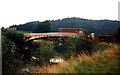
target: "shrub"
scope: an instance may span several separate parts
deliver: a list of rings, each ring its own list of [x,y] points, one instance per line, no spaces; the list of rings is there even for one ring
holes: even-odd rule
[[[12,43],[13,41],[16,46],[16,49],[17,51],[20,55],[21,59],[28,60],[30,59],[30,48],[28,46],[31,45],[31,41],[30,43],[26,42],[26,40],[24,38],[24,34],[13,31],[5,31],[7,32],[2,32],[2,35],[6,36],[6,38],[10,40]],[[26,50],[25,47],[28,47],[29,49]]]
[[[20,33],[13,31],[5,31],[7,32],[2,32],[2,35],[6,36],[6,38],[15,43],[18,47],[22,47],[25,43],[24,35],[21,33]]]
[[[44,64],[48,64],[49,63],[49,59],[53,57],[57,54],[54,48],[54,44],[49,44],[47,42],[46,43],[44,42],[44,44],[43,43],[36,43],[36,45],[38,46],[36,49],[36,50],[32,50],[32,56],[36,57],[38,59],[34,62],[40,65],[40,66]],[[35,48],[34,49],[35,49]]]
[[[104,42],[100,42],[102,43],[99,43],[95,45],[94,46],[94,50],[96,50],[97,52],[97,50],[101,51],[106,49],[110,46],[108,46],[109,44]]]
[[[17,69],[20,68],[23,63],[23,62],[16,58],[20,57],[19,56],[18,52],[17,54],[16,44],[15,46],[14,42],[12,42],[9,40],[4,36],[2,36],[2,72],[5,73],[13,73],[17,72]]]
[[[70,38],[66,40],[65,44],[67,48],[67,53],[66,51],[65,57],[68,58],[71,56],[77,56],[77,54],[79,54],[83,52],[86,53],[91,54],[92,52],[92,45],[93,47],[92,42],[87,41],[79,38]]]

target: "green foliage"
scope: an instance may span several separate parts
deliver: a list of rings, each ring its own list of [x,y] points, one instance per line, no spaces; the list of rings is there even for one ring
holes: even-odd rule
[[[41,33],[45,32],[49,32],[50,30],[50,25],[49,21],[45,21],[41,23],[39,23],[39,24],[35,31],[32,32],[43,32]]]
[[[37,50],[32,50],[32,56],[36,57],[38,59],[34,62],[38,62],[36,63],[39,64],[41,66],[43,64],[48,64],[49,63],[49,59],[55,56],[56,56],[56,52],[54,48],[54,44],[49,43],[44,41],[37,43],[33,46],[37,45],[35,46],[39,45],[37,46],[39,47],[33,48]]]
[[[34,32],[38,33],[39,32],[49,32],[51,28],[50,25],[49,21],[39,22],[40,21],[35,21],[33,22],[29,22],[21,25],[15,26],[17,25],[10,26],[11,30],[13,28],[17,28],[18,31],[23,31]]]
[[[24,31],[16,30],[13,32],[22,33],[32,33],[29,31]]]
[[[20,46],[25,43],[24,35],[21,33],[20,33],[13,31],[6,31],[1,33],[3,34],[1,35],[7,36],[5,37],[12,41],[17,45]]]
[[[80,38],[68,38],[65,43],[66,48],[67,46],[67,51],[65,55],[66,58],[69,58],[71,56],[77,56],[77,54],[79,54],[83,52],[86,53],[90,54],[92,50],[92,45],[93,47],[92,42],[87,41]]]
[[[103,42],[95,45],[94,46],[94,50],[96,50],[97,52],[97,50],[101,51],[106,49],[110,46],[107,46],[110,44],[106,43]]]
[[[48,63],[50,58],[54,57],[56,54],[55,49],[54,51],[54,46],[52,45],[45,45],[41,47],[40,53],[41,59],[40,57],[41,61],[46,61],[44,62]]]
[[[19,57],[19,55],[17,51],[16,44],[15,46],[14,42],[11,41],[4,36],[2,36],[2,69],[3,73],[13,73],[17,72],[17,68],[18,70],[21,66],[22,64],[23,66],[23,62],[18,59]]]
[[[82,61],[82,63],[80,63],[76,66],[71,66],[74,67],[75,72],[78,73],[117,73],[118,71],[118,65],[117,67],[118,63],[116,58],[116,62],[115,59],[113,62],[111,59],[112,63],[111,64],[98,62],[98,65],[87,65],[90,63]]]
[[[28,58],[29,54],[30,51],[29,50],[25,50],[25,46],[27,46],[26,40],[24,39],[24,35],[21,33],[16,32],[12,31],[4,31],[6,32],[2,32],[2,35],[6,36],[6,38],[15,43],[15,44],[17,48],[18,53],[20,54],[22,59],[27,59],[28,61],[29,57]]]
[[[87,29],[85,29],[83,31],[85,36],[86,35],[90,35],[91,33],[91,31]]]
[[[26,50],[25,47],[30,45],[29,42],[28,44],[24,38],[24,35],[21,33],[16,32],[12,31],[3,31],[2,34],[2,44],[3,58],[2,56],[4,64],[3,67],[3,72],[8,73],[6,72],[14,73],[21,72],[17,70],[19,70],[26,65],[27,62],[30,58],[30,49]]]
[[[79,58],[81,58],[76,60],[75,58],[74,58],[70,60],[69,61],[69,65],[65,66],[62,67],[59,71],[62,73],[72,73],[70,72],[75,73],[93,73],[91,74],[95,73],[99,74],[97,73],[106,73],[110,74],[113,73],[117,75],[118,72],[119,74],[119,65],[118,67],[120,60],[119,56],[120,56],[118,53],[120,53],[120,51],[116,50],[118,49],[115,47],[119,45],[113,44],[115,45],[107,43],[101,43],[106,46],[108,47],[104,49],[106,50],[101,51],[100,50],[98,54],[97,52],[91,56],[84,55],[77,57]],[[57,68],[57,67],[58,66],[54,67]]]
[[[35,21],[33,22],[29,22],[21,25],[15,26],[16,28],[17,26],[17,30],[24,31],[28,31],[32,32],[35,31],[40,23],[39,21]],[[15,27],[13,26],[15,25],[11,26],[10,27],[10,28]]]

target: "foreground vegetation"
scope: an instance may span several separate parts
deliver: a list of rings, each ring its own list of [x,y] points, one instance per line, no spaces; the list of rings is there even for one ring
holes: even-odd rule
[[[2,32],[2,60],[3,64],[2,67],[3,73],[117,73],[118,71],[118,65],[120,57],[119,47],[120,47],[118,44],[101,42],[102,43],[95,43],[91,41],[85,40],[85,37],[69,38],[61,38],[64,42],[62,45],[59,45],[62,41],[59,40],[59,38],[49,38],[49,40],[42,39],[31,41],[27,41],[23,34],[16,31],[6,31]],[[57,58],[55,57],[60,57],[65,60],[61,63],[57,64],[53,64],[51,65],[49,61],[51,57],[52,58]]]
[[[118,65],[120,61],[120,51],[118,50],[120,47],[120,46],[116,44],[110,43],[100,42],[102,43],[97,44],[96,47],[97,51],[95,52],[90,56],[87,55],[83,53],[80,56],[79,54],[77,58],[71,57],[72,58],[68,60],[63,62],[56,65],[49,66],[48,64],[48,66],[44,66],[42,69],[38,67],[36,68],[35,73],[118,73],[119,67]]]

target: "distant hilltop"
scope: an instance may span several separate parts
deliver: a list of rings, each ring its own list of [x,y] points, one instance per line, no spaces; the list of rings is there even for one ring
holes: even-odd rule
[[[16,28],[18,30],[22,31],[37,32],[35,33],[39,32],[37,33],[42,32],[57,32],[58,30],[58,28],[82,28],[90,31],[94,33],[101,33],[112,34],[116,32],[117,32],[118,28],[119,26],[120,28],[120,21],[104,20],[92,20],[80,18],[72,17],[74,18],[66,18],[59,20],[61,19],[57,20],[47,20],[43,22],[36,21],[25,23],[26,24],[14,25],[13,25],[8,28]]]

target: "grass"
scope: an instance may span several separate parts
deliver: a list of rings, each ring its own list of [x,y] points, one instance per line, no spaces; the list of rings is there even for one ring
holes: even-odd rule
[[[14,32],[23,33],[30,33],[32,32],[25,31],[21,31],[17,30]]]
[[[39,39],[40,40],[34,40],[34,42],[39,43],[44,45],[45,44],[53,44],[53,42],[52,41]]]
[[[10,30],[16,30],[16,28],[6,28],[5,30],[9,31]]]
[[[100,52],[99,48],[98,51],[93,53],[93,55],[89,56],[87,56],[87,55],[83,53],[82,55],[78,55],[78,58],[77,59],[73,57],[70,57],[72,58],[68,60],[56,65],[49,66],[45,66],[45,68],[42,68],[42,72],[40,68],[37,70],[41,72],[37,72],[40,73],[117,73],[118,71],[118,63],[120,60],[120,51],[117,49],[120,49],[120,46],[116,44],[111,43],[100,43],[96,45],[101,45],[101,44],[103,45],[101,46],[106,45],[106,47],[104,46],[106,48],[103,48]]]
[[[3,29],[11,32],[25,33],[32,33],[29,31],[22,31],[18,30],[15,28],[5,28],[7,29]]]
[[[24,31],[14,30],[10,30],[10,32],[14,32],[21,33],[30,33],[32,32]]]

